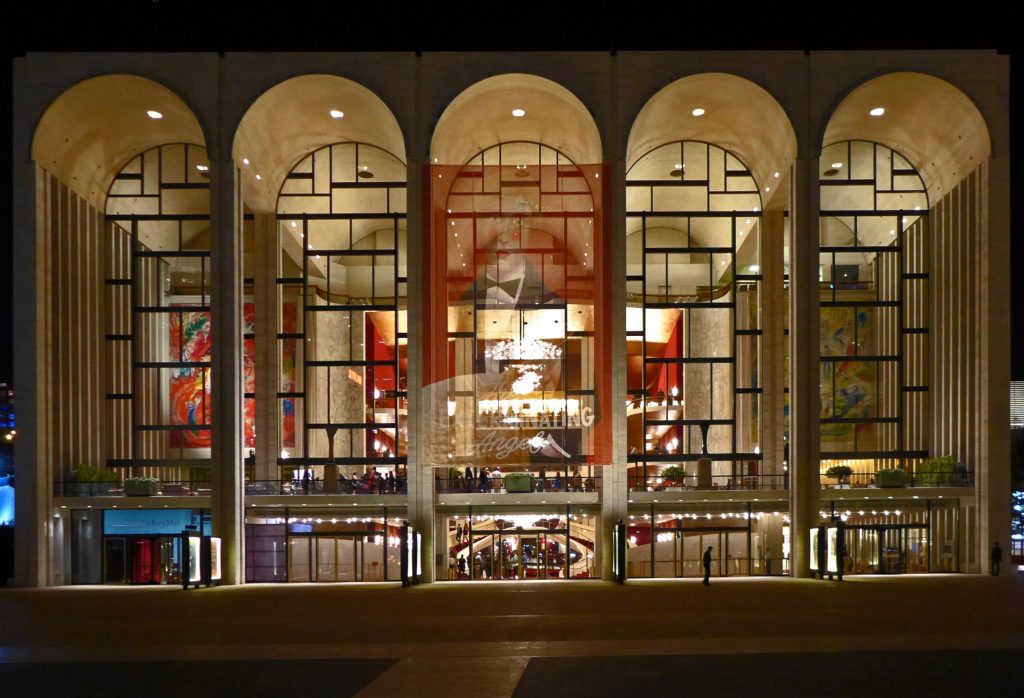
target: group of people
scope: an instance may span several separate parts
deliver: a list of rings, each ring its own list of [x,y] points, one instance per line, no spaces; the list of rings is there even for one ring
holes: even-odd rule
[[[503,474],[498,466],[492,470],[485,467],[475,468],[469,465],[462,473],[454,468],[450,469],[447,487],[441,486],[440,471],[436,475],[438,482],[437,491],[460,492],[491,492],[501,489]],[[560,472],[549,478],[543,467],[537,476],[533,478],[533,492],[596,492],[594,477],[584,478],[578,471],[566,474],[564,478]]]
[[[353,474],[349,479],[344,472],[338,472],[338,493],[347,494],[405,494],[407,490],[407,477],[404,469],[400,469],[396,472],[390,470],[382,473],[374,469],[359,475]],[[306,468],[301,478],[302,494],[320,493],[324,491],[323,482],[319,476],[315,476],[310,468]]]

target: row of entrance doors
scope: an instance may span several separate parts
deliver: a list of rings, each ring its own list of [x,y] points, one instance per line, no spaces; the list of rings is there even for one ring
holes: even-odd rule
[[[181,540],[180,536],[127,536],[123,537],[103,537],[103,554],[104,584],[181,584]]]
[[[472,533],[472,540],[455,546],[451,552],[449,578],[465,580],[501,580],[586,578],[594,576],[592,564],[585,553],[571,545],[567,545],[567,532],[563,530],[539,530],[515,529],[483,533]]]

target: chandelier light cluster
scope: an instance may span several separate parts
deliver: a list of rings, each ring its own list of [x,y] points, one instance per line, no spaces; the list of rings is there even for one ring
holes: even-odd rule
[[[494,343],[485,350],[485,357],[501,361],[546,361],[561,359],[562,349],[549,341],[530,338],[502,340]],[[517,375],[510,386],[516,395],[527,395],[539,389],[543,379],[541,364],[520,364],[513,369]]]
[[[509,339],[499,341],[489,346],[485,351],[485,357],[497,360],[507,361],[512,360],[530,360],[534,361],[553,360],[561,358],[562,352],[561,348],[550,342],[531,338]]]

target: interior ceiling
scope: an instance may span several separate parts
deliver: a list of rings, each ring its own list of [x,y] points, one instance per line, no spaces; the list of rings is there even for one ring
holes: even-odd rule
[[[389,152],[404,162],[406,158],[404,139],[397,120],[385,103],[370,90],[350,80],[336,76],[318,74],[295,77],[277,85],[261,95],[248,110],[239,125],[233,145],[233,158],[244,174],[245,203],[255,212],[275,212],[277,195],[286,176],[302,157],[322,147],[339,142],[358,142],[372,144]],[[330,110],[339,110],[345,115],[340,118],[333,118]]]
[[[37,126],[32,145],[33,159],[97,208],[104,211],[106,194],[114,177],[130,159],[157,145],[180,142],[206,145],[199,122],[184,101],[168,88],[149,79],[131,75],[106,75],[86,80],[68,89],[50,105]],[[161,112],[164,118],[154,120],[146,114],[150,110]]]
[[[730,152],[746,164],[760,188],[771,187],[771,192],[762,192],[765,209],[784,208],[788,201],[788,171],[797,154],[797,140],[788,116],[775,99],[765,90],[752,82],[734,75],[719,73],[704,73],[686,77],[672,83],[655,94],[640,111],[633,124],[627,146],[627,169],[648,152],[666,143],[690,140],[709,142]],[[701,117],[693,116],[692,111],[698,107],[706,111]]]
[[[542,143],[563,152],[578,164],[595,164],[603,161],[600,136],[593,118],[583,103],[567,89],[554,82],[538,76],[525,74],[503,74],[480,81],[460,93],[448,106],[438,120],[431,143],[431,160],[439,164],[462,165],[479,152],[495,144],[513,141],[532,141]],[[514,117],[511,111],[517,108],[525,110],[525,117]]]
[[[852,91],[835,110],[826,129],[823,141],[825,145],[848,140],[869,140],[883,144],[897,151],[918,169],[928,189],[930,200],[934,203],[989,156],[991,149],[987,127],[980,113],[967,96],[954,86],[940,79],[919,73],[904,72],[885,75],[871,80]],[[872,117],[868,111],[881,106],[886,111],[881,117]]]

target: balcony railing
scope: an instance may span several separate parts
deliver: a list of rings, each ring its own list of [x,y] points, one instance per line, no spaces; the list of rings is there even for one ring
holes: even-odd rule
[[[969,470],[961,470],[947,473],[924,473],[915,476],[913,472],[908,473],[901,479],[894,479],[885,472],[855,472],[847,478],[841,480],[821,474],[820,479],[820,484],[823,489],[848,488],[881,488],[885,489],[907,487],[969,487],[974,485],[974,472]]]
[[[248,480],[245,484],[245,496],[283,496],[350,495],[407,495],[407,480],[403,475],[394,479],[376,478],[365,480],[356,478],[346,479],[339,478],[336,487],[328,487],[326,482],[318,479],[309,481],[297,480]]]
[[[704,491],[715,490],[785,490],[788,485],[788,476],[784,474],[758,474],[760,475],[738,476],[713,475],[702,479],[697,475],[687,475],[683,477],[668,478],[656,476],[629,475],[629,491],[636,492],[683,491],[700,490]]]
[[[121,497],[126,496],[124,483],[119,481],[97,482],[57,481],[54,485],[54,497]],[[191,496],[209,496],[211,492],[211,483],[207,481],[166,481],[158,484],[155,492],[151,492],[137,496],[174,497]]]
[[[485,480],[478,477],[468,479],[463,477],[435,478],[435,491],[439,494],[489,493],[497,494],[538,493],[592,493],[598,491],[600,484],[600,474],[583,475],[570,473],[567,477],[559,475],[541,477],[537,474],[529,473],[531,477],[524,482],[525,478],[516,478],[507,482],[505,476],[489,477]]]

